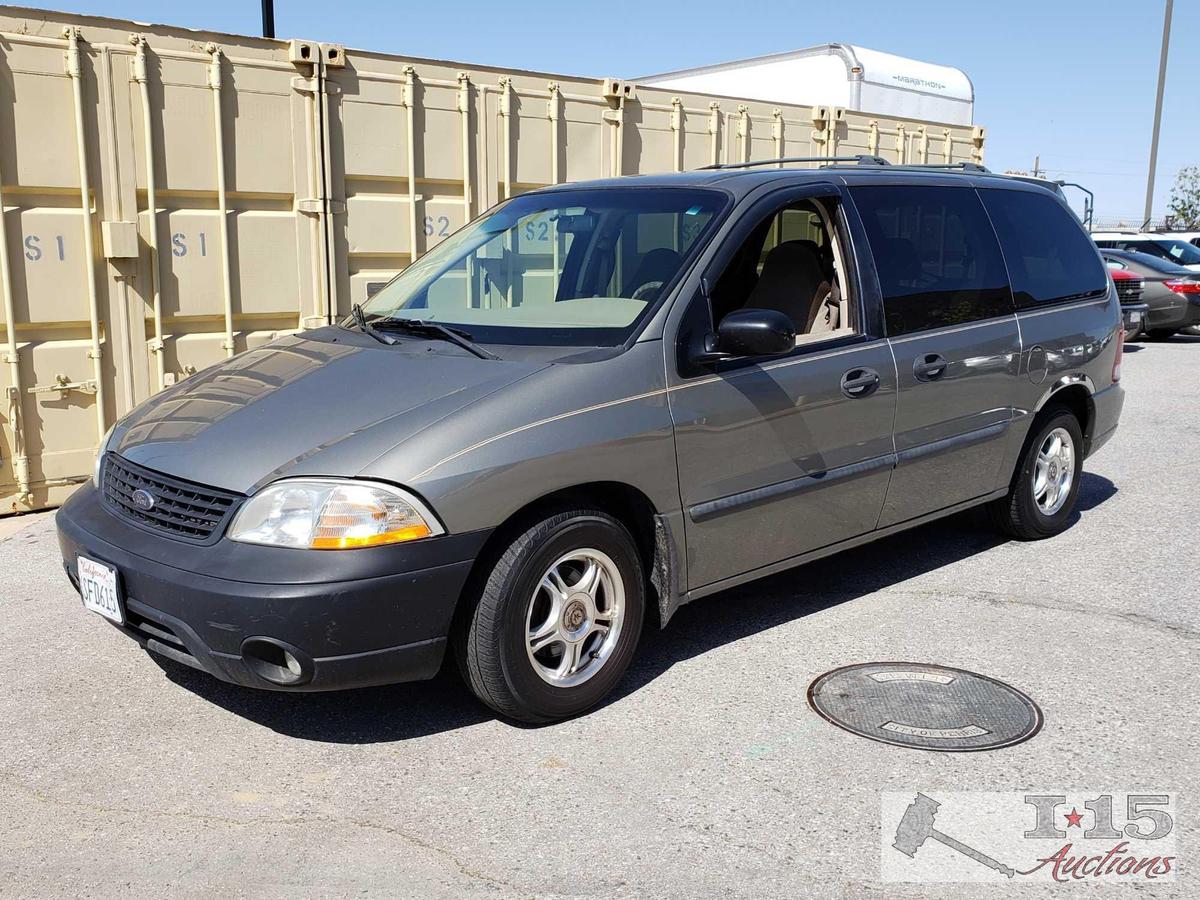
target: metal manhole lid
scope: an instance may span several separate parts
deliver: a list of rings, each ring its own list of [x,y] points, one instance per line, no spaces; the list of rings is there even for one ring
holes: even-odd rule
[[[1041,710],[1028,696],[1013,687],[983,675],[944,666],[906,662],[873,662],[838,668],[816,678],[809,687],[808,700],[813,709],[827,721],[857,735],[890,744],[921,749],[957,752],[996,749],[1025,741],[1039,732],[1043,721]]]

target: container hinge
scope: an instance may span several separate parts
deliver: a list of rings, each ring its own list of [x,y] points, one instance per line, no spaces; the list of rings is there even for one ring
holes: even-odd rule
[[[185,365],[180,373],[170,372],[165,373],[164,378],[165,386],[172,386],[189,377],[195,374],[197,370],[195,366],[189,365]]]
[[[68,376],[60,373],[56,375],[53,383],[35,386],[27,388],[27,393],[31,394],[50,393],[58,393],[61,399],[65,399],[66,395],[72,391],[92,394],[96,393],[98,388],[97,383],[94,379],[77,382],[70,381]]]
[[[326,80],[301,76],[293,76],[291,80],[291,86],[293,90],[306,93],[317,93],[323,89],[325,94],[334,95],[340,93],[341,89],[340,85]]]
[[[316,215],[326,211],[331,214],[343,214],[346,210],[346,206],[345,202],[337,200],[324,201],[317,198],[305,198],[297,201],[297,209],[303,213]],[[329,206],[326,210],[326,202]]]

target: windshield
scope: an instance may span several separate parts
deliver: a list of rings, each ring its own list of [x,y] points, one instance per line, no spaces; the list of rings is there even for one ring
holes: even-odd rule
[[[482,343],[599,346],[622,344],[659,299],[665,295],[713,226],[726,201],[724,194],[706,190],[659,188],[557,190],[519,196],[484,214],[404,270],[362,306],[368,320],[377,325],[389,318],[420,319],[456,328]]]

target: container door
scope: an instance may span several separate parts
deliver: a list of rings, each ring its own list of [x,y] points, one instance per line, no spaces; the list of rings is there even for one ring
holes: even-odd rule
[[[69,39],[8,36],[0,44],[0,202],[3,208],[0,326],[0,514],[57,504],[90,475],[97,443],[116,413],[129,408],[136,395],[127,320],[121,314],[127,295],[124,285],[110,278],[102,241],[102,221],[120,218],[111,184],[104,180],[104,159],[111,149],[112,108],[108,92],[110,74],[102,56],[87,52],[73,31]]]
[[[132,34],[118,23],[86,21],[86,27],[68,26],[63,38],[8,32],[0,44],[0,195],[3,205],[5,269],[0,274],[1,307],[0,513],[58,504],[91,473],[96,446],[109,424],[155,392],[239,351],[329,317],[321,276],[320,133],[311,64],[292,64],[287,43],[251,40],[198,44],[194,36]]]

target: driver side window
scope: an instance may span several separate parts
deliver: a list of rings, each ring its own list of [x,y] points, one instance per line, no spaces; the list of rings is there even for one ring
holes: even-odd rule
[[[769,215],[754,228],[715,283],[711,296],[714,327],[729,313],[739,309],[770,309],[786,314],[794,325],[799,343],[856,333],[857,324],[850,299],[841,246],[832,230],[836,208],[830,199],[805,199],[791,204]]]

